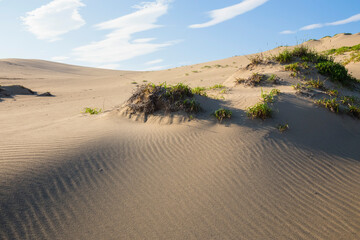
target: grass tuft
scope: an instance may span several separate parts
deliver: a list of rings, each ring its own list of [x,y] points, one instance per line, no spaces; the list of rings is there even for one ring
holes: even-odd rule
[[[232,111],[227,109],[221,108],[219,109],[214,112],[214,116],[218,119],[218,121],[222,122],[222,120],[227,118],[230,119],[232,115]]]
[[[102,109],[92,108],[87,107],[84,109],[84,113],[87,113],[91,115],[96,115],[102,112]]]
[[[332,98],[334,99],[322,99],[315,101],[315,103],[320,105],[328,109],[333,112],[338,113],[339,111],[339,104],[336,98]]]
[[[285,71],[299,72],[300,71],[300,67],[298,62],[291,64],[285,66]]]
[[[272,115],[272,110],[267,103],[268,102],[260,102],[251,107],[250,106],[247,110],[247,116],[253,119],[258,118],[263,119],[263,120],[271,117]]]
[[[277,128],[281,133],[287,131],[289,129],[289,125],[287,123],[285,124],[279,124],[277,127]]]

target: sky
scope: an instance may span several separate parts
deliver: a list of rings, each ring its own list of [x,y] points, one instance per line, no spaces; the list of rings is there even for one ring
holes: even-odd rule
[[[140,1],[134,0],[0,0],[0,58],[15,58],[40,59],[84,66],[124,70],[158,70],[222,59],[238,55],[250,54],[269,50],[282,45],[295,45],[311,39],[316,39],[341,33],[358,33],[360,28],[360,0],[354,0],[156,0]]]

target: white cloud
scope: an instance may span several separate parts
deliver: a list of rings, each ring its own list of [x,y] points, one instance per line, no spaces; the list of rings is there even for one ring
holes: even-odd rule
[[[149,61],[144,64],[148,65],[152,65],[157,64],[163,62],[163,59],[157,59],[155,60]]]
[[[360,21],[360,14],[356,14],[356,15],[350,17],[346,19],[333,22],[329,23],[311,24],[300,28],[298,31],[303,31],[311,30],[321,28],[328,26],[335,26],[347,24],[355,22]],[[280,32],[280,34],[292,34],[297,32],[297,31],[293,31],[288,30]]]
[[[132,39],[132,35],[141,32],[161,27],[161,26],[155,24],[159,18],[167,13],[170,1],[166,0],[158,0],[156,1],[143,3],[135,7],[137,11],[127,15],[108,21],[96,25],[95,27],[100,30],[111,30],[110,34],[107,34],[104,40],[91,43],[74,49],[73,53],[79,61],[103,64],[111,64],[133,58],[139,56],[149,54],[174,44],[177,42],[154,43],[155,38],[150,38]]]
[[[224,8],[220,9],[217,9],[209,12],[209,14],[212,19],[206,23],[190,25],[189,27],[192,28],[202,28],[212,26],[217,24],[231,19],[239,15],[243,14],[252,10],[264,4],[270,0],[245,0],[241,2],[241,3]]]
[[[332,26],[341,25],[350,23],[360,21],[360,14],[358,14],[353,16],[352,16],[346,19],[330,23],[328,23],[325,25]]]
[[[282,34],[292,34],[296,33],[296,31],[286,30],[279,33]]]
[[[26,16],[21,18],[29,31],[35,35],[38,39],[54,41],[59,40],[59,36],[64,34],[70,31],[75,30],[83,26],[85,22],[79,13],[78,10],[80,7],[85,6],[80,0],[53,0],[53,1],[36,9],[32,11],[27,13]]]
[[[324,24],[313,24],[305,26],[301,28],[300,27],[300,31],[311,30],[324,27]]]

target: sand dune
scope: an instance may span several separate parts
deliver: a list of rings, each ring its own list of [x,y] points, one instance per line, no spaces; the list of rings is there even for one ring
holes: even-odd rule
[[[359,120],[346,115],[338,115],[316,105],[308,98],[296,95],[290,83],[294,80],[278,66],[258,66],[251,71],[278,74],[287,84],[276,86],[282,93],[274,105],[275,111],[274,117],[265,121],[248,119],[245,109],[260,100],[260,87],[248,87],[234,83],[234,78],[251,73],[243,69],[250,63],[247,55],[207,63],[154,72],[115,71],[80,67],[42,61],[13,59],[0,60],[0,81],[3,86],[22,85],[36,92],[51,92],[57,97],[41,98],[30,95],[17,95],[0,101],[0,239],[360,239],[360,158],[359,143],[360,135]],[[199,99],[204,109],[194,120],[169,121],[169,117],[157,116],[146,122],[129,120],[116,111],[131,95],[136,85],[145,81],[158,83],[165,81],[170,84],[184,82],[193,87],[223,84],[228,87],[227,93],[221,94],[214,89],[208,92],[216,97],[222,95],[224,99]],[[352,46],[360,43],[360,34],[335,36],[305,43],[320,51],[341,46]],[[209,113],[222,106],[233,110],[233,118],[220,125]],[[92,116],[81,113],[85,107],[104,108],[104,113]],[[360,78],[359,62],[347,65],[355,77]],[[289,131],[280,134],[275,125],[287,122],[290,126]],[[264,85],[263,90],[267,91],[274,87]],[[275,49],[264,54],[272,54],[280,50]]]

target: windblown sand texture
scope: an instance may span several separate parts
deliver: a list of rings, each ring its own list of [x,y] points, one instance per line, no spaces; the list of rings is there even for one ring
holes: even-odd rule
[[[14,91],[12,97],[0,97],[0,239],[221,239],[360,239],[360,121],[345,115],[338,115],[316,105],[309,98],[297,96],[290,83],[295,80],[279,66],[266,65],[246,70],[249,61],[246,55],[212,62],[153,72],[114,71],[73,66],[37,60],[0,59],[0,82],[2,86],[21,85],[37,93],[51,92],[55,97],[41,97]],[[154,116],[146,122],[129,120],[117,110],[131,95],[137,83],[142,84],[144,80],[148,82],[175,84],[182,81],[192,87],[219,84],[227,85],[227,92],[220,94],[217,89],[208,92],[216,97],[222,95],[224,99],[200,100],[205,111],[192,121],[175,117]],[[260,100],[260,87],[249,87],[234,84],[235,77],[243,77],[254,72],[279,74],[284,84],[277,86],[282,93],[274,105],[275,111],[274,117],[265,121],[248,119],[244,110]],[[360,44],[360,34],[348,35],[341,34],[334,37],[304,43],[318,51]],[[222,106],[233,110],[233,118],[220,124],[209,114]],[[81,113],[86,106],[105,109],[103,113],[91,116]],[[360,78],[360,63],[350,63],[347,67],[355,77]],[[282,134],[275,128],[278,123],[289,123],[290,130]],[[273,54],[281,50],[275,49],[263,54]],[[266,92],[273,87],[263,87]]]

